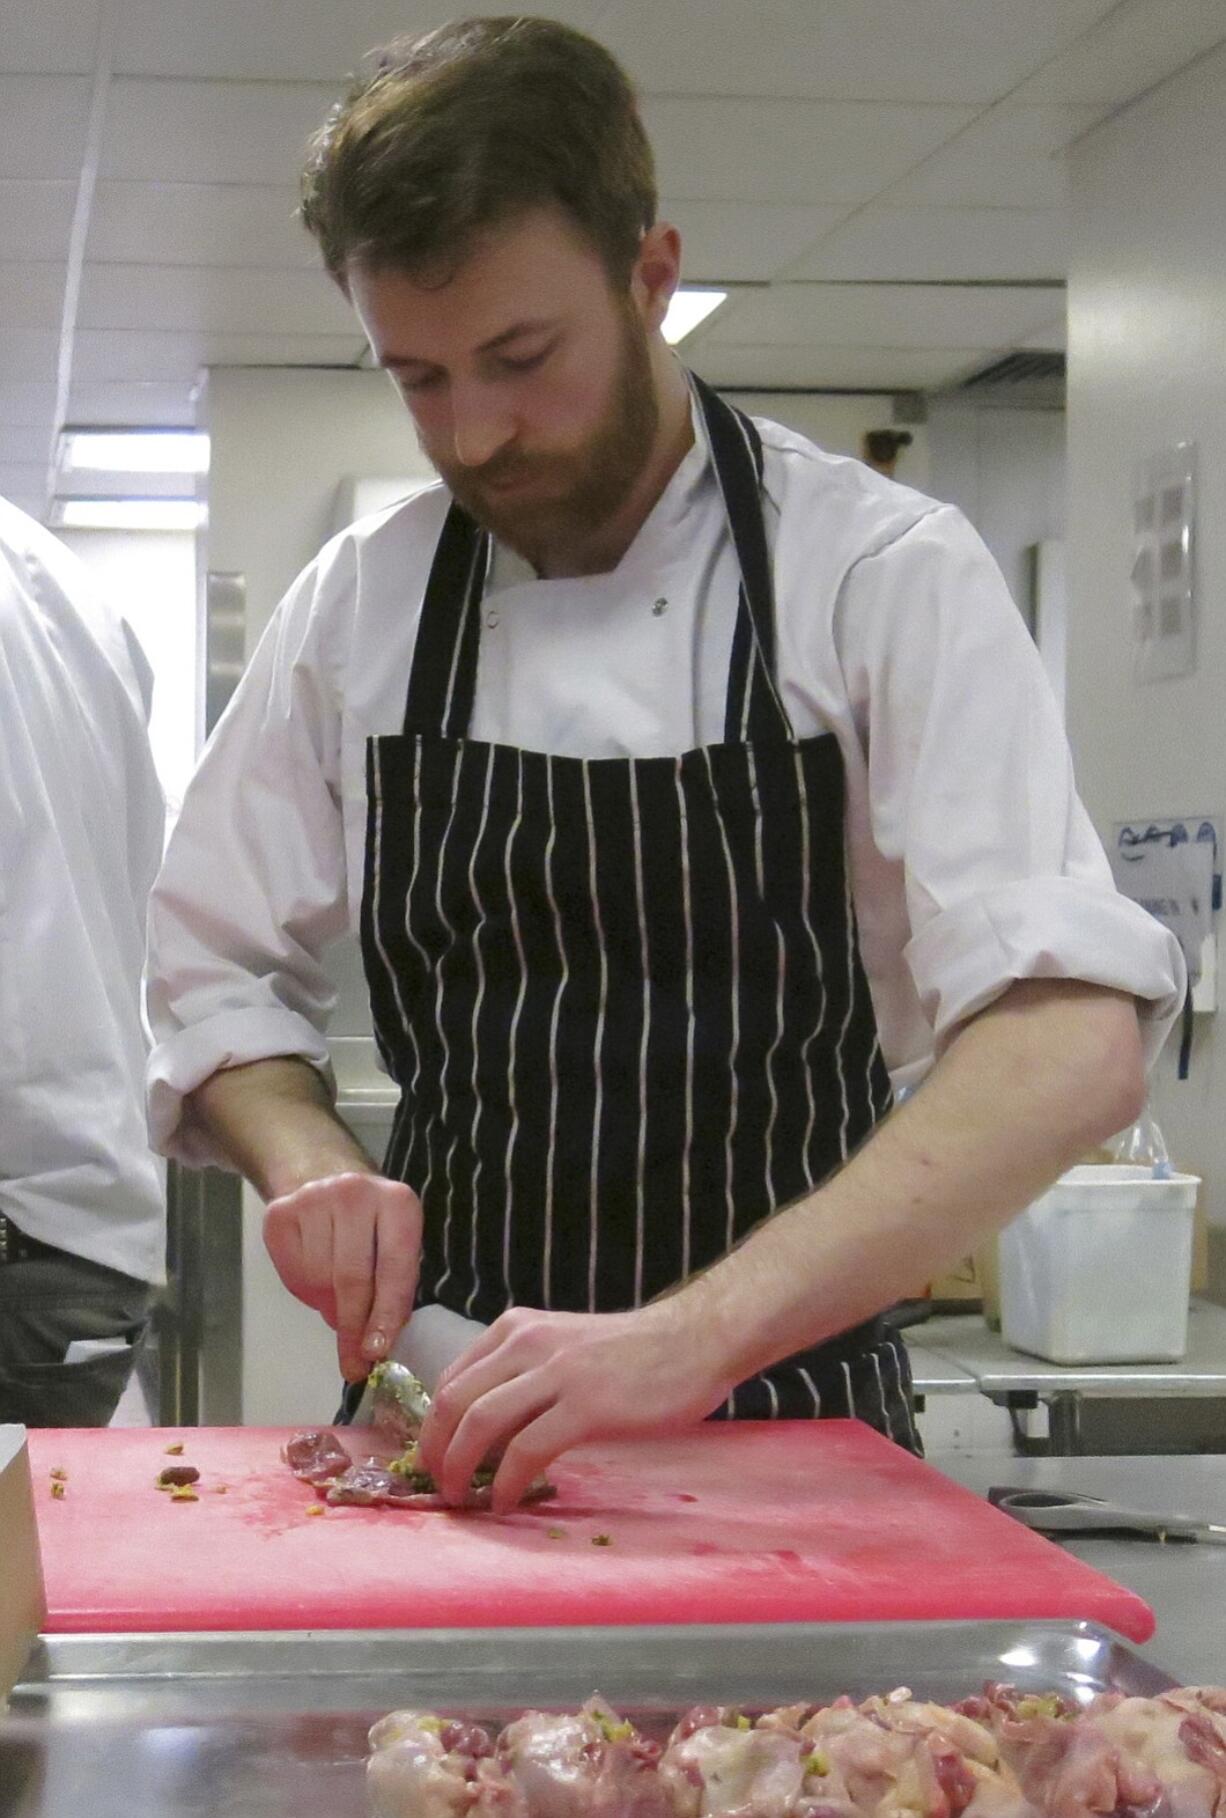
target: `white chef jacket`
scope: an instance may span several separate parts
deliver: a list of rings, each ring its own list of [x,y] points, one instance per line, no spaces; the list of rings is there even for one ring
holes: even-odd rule
[[[146,730],[151,673],[128,627],[97,598],[83,566],[32,520],[0,500],[0,1211],[28,1236],[144,1281],[164,1281],[165,1204],[163,1164],[149,1151],[143,1111],[146,1046],[139,1001],[146,901],[162,853],[164,810]]]
[[[797,738],[833,731],[846,763],[847,839],[860,942],[885,1057],[896,1085],[916,1081],[957,1027],[1021,977],[1085,979],[1141,999],[1149,1055],[1156,1053],[1182,1001],[1185,974],[1177,942],[1157,921],[1120,896],[1075,787],[1061,720],[1036,652],[990,555],[961,514],[758,418],[765,451],[765,509],[774,562],[778,686]],[[318,957],[326,941],[359,923],[366,816],[365,747],[370,735],[400,732],[422,597],[449,496],[441,486],[354,525],[329,543],[283,599],[190,787],[151,906],[150,1010],[157,1045],[149,1072],[152,1140],[193,1161],[215,1160],[202,1133],[181,1122],[181,1098],[221,1067],[289,1053],[328,1071],[324,1032],[333,994]],[[616,569],[596,576],[544,581],[509,551],[499,550],[483,604],[472,738],[580,758],[665,756],[722,740],[739,570],[698,414],[694,444]]]

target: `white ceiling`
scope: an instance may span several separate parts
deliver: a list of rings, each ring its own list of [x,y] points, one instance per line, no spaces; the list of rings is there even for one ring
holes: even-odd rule
[[[723,385],[896,389],[943,387],[1012,348],[1062,346],[1066,228],[1063,150],[1081,132],[1226,37],[1225,0],[565,0],[539,9],[595,33],[621,57],[639,86],[657,154],[664,213],[681,227],[690,279],[733,286],[728,302],[685,348],[699,372]],[[59,423],[190,423],[196,375],[208,363],[356,364],[361,337],[293,216],[303,145],[364,51],[401,31],[422,30],[461,9],[431,0],[0,0],[0,489],[37,514],[45,508],[50,457]]]

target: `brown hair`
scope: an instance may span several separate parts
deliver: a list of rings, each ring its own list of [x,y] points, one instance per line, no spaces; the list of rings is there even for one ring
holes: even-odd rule
[[[629,79],[611,54],[590,37],[553,21],[529,16],[463,19],[416,38],[400,39],[375,54],[373,67],[332,110],[312,144],[302,181],[301,219],[319,242],[328,270],[342,282],[347,263],[412,270],[460,261],[483,232],[538,206],[560,206],[601,256],[614,284],[627,285],[642,235],[655,221],[656,196],[653,158]]]

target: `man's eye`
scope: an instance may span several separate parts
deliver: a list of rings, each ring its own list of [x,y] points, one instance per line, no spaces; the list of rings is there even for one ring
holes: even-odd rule
[[[404,375],[399,375],[397,379],[398,386],[403,394],[417,394],[436,387],[442,382],[442,376],[438,374],[431,374],[415,378],[410,378]]]
[[[549,346],[529,356],[517,357],[503,356],[500,363],[504,370],[514,373],[528,372],[541,366],[552,350]]]

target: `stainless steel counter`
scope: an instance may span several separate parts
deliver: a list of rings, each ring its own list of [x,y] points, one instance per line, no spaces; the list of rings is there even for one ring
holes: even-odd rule
[[[1196,1542],[1159,1542],[1150,1538],[1085,1536],[1063,1542],[1072,1553],[1142,1595],[1154,1609],[1159,1623],[1153,1640],[1138,1652],[1171,1671],[1183,1683],[1226,1683],[1226,1547]],[[1219,1522],[1226,1520],[1226,1456],[1182,1457],[1067,1457],[1036,1459],[990,1459],[969,1457],[940,1461],[946,1474],[980,1493],[1001,1482],[1043,1489],[1083,1492],[1166,1513],[1185,1514]]]
[[[1104,1365],[1061,1365],[1015,1351],[977,1315],[958,1315],[935,1318],[914,1329],[923,1349],[970,1373],[984,1394],[1031,1390],[1042,1397],[1071,1392],[1086,1396],[1121,1397],[1226,1396],[1226,1308],[1201,1300],[1193,1300],[1189,1311],[1188,1346],[1184,1359],[1174,1363],[1123,1363]]]
[[[1199,1398],[1226,1400],[1226,1308],[1195,1298],[1190,1306],[1187,1353],[1176,1363],[1127,1363],[1104,1365],[1061,1365],[1017,1352],[977,1314],[941,1316],[914,1329],[924,1360],[966,1373],[977,1391],[1005,1405],[1048,1405],[1052,1449],[1067,1456],[1080,1452],[1080,1412],[1087,1397],[1108,1400]],[[927,1392],[917,1374],[917,1393]]]

